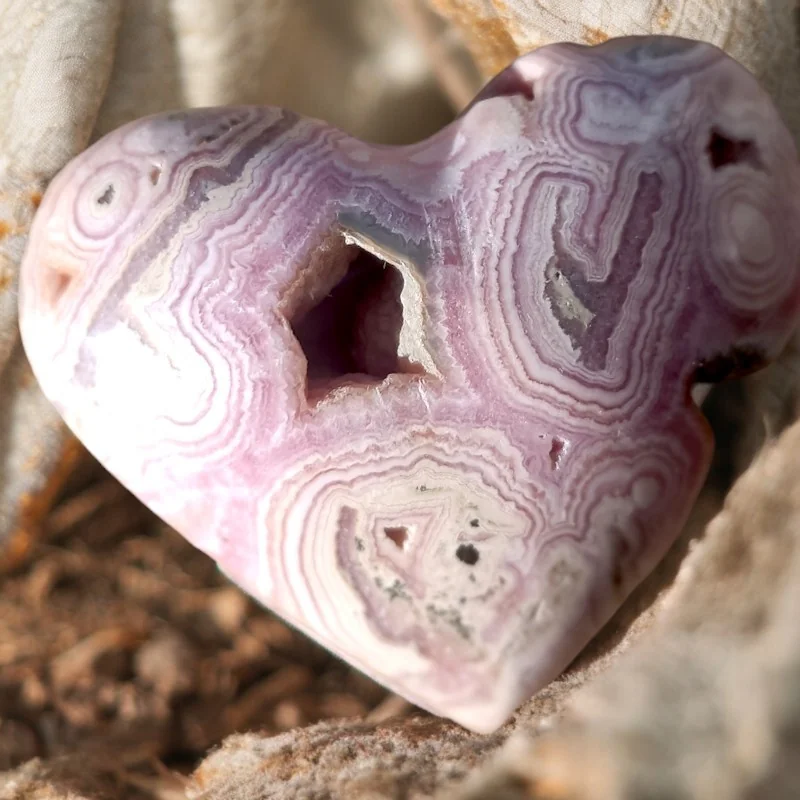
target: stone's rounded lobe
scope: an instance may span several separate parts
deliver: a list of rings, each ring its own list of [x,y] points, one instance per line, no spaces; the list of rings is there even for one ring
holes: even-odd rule
[[[419,704],[482,732],[498,727],[521,701],[560,672],[660,558],[677,535],[706,473],[712,446],[707,426],[689,397],[692,384],[755,368],[779,352],[797,314],[800,174],[793,143],[767,97],[748,73],[710,45],[663,39],[623,39],[592,48],[555,44],[520,59],[486,88],[460,119],[429,140],[400,149],[367,145],[325,125],[275,108],[210,109],[152,117],[112,132],[68,166],[50,186],[36,219],[22,275],[21,318],[25,346],[44,389],[82,440],[112,472],[261,601],[357,666]]]

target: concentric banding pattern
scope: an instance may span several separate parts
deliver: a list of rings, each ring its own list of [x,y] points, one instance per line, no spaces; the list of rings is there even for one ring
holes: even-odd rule
[[[94,248],[102,247],[103,240],[112,234],[119,234],[121,226],[127,222],[137,202],[141,203],[139,176],[134,166],[120,159],[105,165],[99,170],[89,175],[78,191],[75,199],[73,219],[74,223],[71,238],[81,249],[90,251]]]
[[[499,608],[479,602],[487,592],[511,596],[524,590],[518,583],[542,542],[545,516],[539,491],[524,469],[522,455],[500,434],[491,430],[458,431],[446,428],[411,429],[402,435],[359,442],[357,449],[335,449],[292,467],[266,497],[259,511],[264,532],[262,558],[266,590],[316,628],[328,629],[337,641],[346,643],[358,632],[331,607],[329,599],[353,590],[371,630],[368,635],[399,644],[413,641],[431,656],[445,638],[460,662],[485,657],[485,636],[496,624],[494,617]],[[481,569],[473,571],[455,555],[462,544],[476,549]],[[439,602],[453,607],[430,610]],[[326,568],[332,562],[340,565],[336,571]],[[386,598],[393,595],[397,601],[386,605]],[[436,623],[436,613],[448,619]],[[391,539],[394,530],[403,540]]]
[[[707,426],[687,398],[699,364],[712,374],[779,353],[799,310],[800,170],[792,141],[769,100],[748,73],[711,46],[661,38],[618,40],[592,49],[560,44],[523,57],[492,82],[461,117],[430,140],[401,148],[374,147],[278,108],[207,109],[151,117],[111,133],[66,168],[47,191],[32,231],[21,280],[21,324],[25,347],[41,385],[83,441],[108,468],[254,595],[328,647],[413,701],[483,732],[494,729],[519,703],[562,670],[674,541],[704,478],[712,450]]]
[[[711,280],[730,307],[752,311],[759,311],[769,308],[785,289],[786,278],[780,253],[786,251],[788,243],[780,213],[776,213],[775,205],[768,179],[754,179],[752,175],[739,175],[714,199],[713,212],[709,217],[708,238],[711,254],[705,264]]]

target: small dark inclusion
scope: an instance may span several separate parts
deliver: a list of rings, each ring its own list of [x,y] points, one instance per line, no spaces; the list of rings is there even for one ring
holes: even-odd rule
[[[479,552],[475,546],[471,544],[460,544],[456,551],[456,557],[465,564],[472,565],[476,564],[479,559]]]

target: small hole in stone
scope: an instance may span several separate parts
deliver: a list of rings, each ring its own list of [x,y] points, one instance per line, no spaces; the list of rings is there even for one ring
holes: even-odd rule
[[[98,197],[96,202],[101,205],[107,205],[111,203],[113,199],[115,194],[115,190],[113,185],[109,184],[104,191],[103,194]]]
[[[479,527],[479,523],[480,524],[478,519],[473,519],[471,520],[470,521],[470,526],[474,528],[475,528]]]
[[[71,276],[61,272],[56,272],[53,277],[52,294],[54,304],[58,302],[65,293],[68,288],[71,281]]]
[[[711,132],[707,149],[708,156],[713,169],[717,170],[729,165],[744,163],[756,169],[763,169],[755,144],[749,140],[738,140],[728,136],[715,128]]]
[[[74,275],[68,271],[61,269],[52,269],[48,271],[47,289],[49,295],[51,305],[55,306],[62,298],[66,293],[72,282]]]
[[[317,403],[344,385],[373,388],[392,374],[424,375],[424,367],[399,355],[400,335],[404,319],[404,309],[401,300],[404,279],[400,269],[354,244],[331,249],[326,255],[334,264],[345,265],[344,274],[325,294],[318,284],[306,288],[306,293],[323,297],[316,303],[301,302],[305,309],[289,322],[306,359],[306,394],[310,405]],[[309,265],[309,285],[313,271],[321,271],[320,264]]]
[[[728,353],[718,355],[707,359],[696,365],[692,376],[691,383],[717,383],[730,378],[736,378],[745,376],[763,367],[769,360],[768,354],[756,348],[741,347],[735,348]]]
[[[528,101],[533,101],[535,97],[534,88],[532,81],[524,77],[514,68],[510,67],[499,74],[487,84],[474,100],[466,107],[462,113],[469,111],[478,103],[500,97],[521,97]]]
[[[460,544],[456,551],[456,557],[465,564],[472,565],[476,564],[478,561],[480,556],[479,552],[475,546],[471,544]]]
[[[409,537],[408,529],[404,527],[384,527],[384,533],[388,539],[390,539],[400,550],[404,549]]]
[[[149,173],[149,179],[152,185],[156,185],[161,175],[161,169],[157,166],[153,166]]]
[[[551,464],[551,469],[554,470],[558,469],[565,449],[565,441],[558,437],[553,437],[551,441],[551,448],[549,452],[549,456]]]
[[[485,95],[489,97],[511,97],[520,96],[530,101],[534,101],[534,89],[531,80],[524,77],[514,68],[509,68],[500,73],[497,77],[492,80],[484,90]]]

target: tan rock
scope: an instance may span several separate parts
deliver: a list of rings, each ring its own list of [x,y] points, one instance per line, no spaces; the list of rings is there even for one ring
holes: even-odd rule
[[[381,798],[402,798],[408,800],[433,797],[441,788],[463,778],[482,758],[502,741],[502,735],[479,736],[439,719],[411,719],[398,724],[387,723],[377,726],[348,723],[323,723],[270,738],[253,734],[235,735],[206,759],[195,774],[186,796],[191,800],[289,800],[293,798],[339,798],[350,800],[377,800]]]

